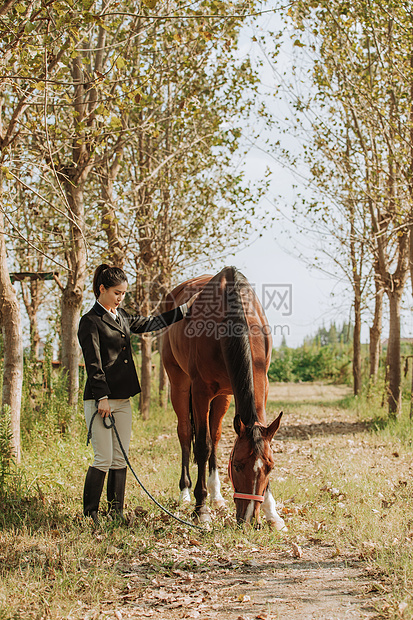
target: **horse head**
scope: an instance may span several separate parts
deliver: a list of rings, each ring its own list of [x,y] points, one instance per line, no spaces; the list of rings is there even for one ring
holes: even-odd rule
[[[236,506],[236,517],[238,523],[245,522],[259,524],[260,505],[264,501],[265,493],[269,484],[269,477],[274,465],[271,442],[280,425],[282,413],[267,427],[256,422],[253,427],[249,428],[244,424],[238,414],[234,417],[234,427],[237,435],[229,463],[229,474],[234,490],[234,499]]]

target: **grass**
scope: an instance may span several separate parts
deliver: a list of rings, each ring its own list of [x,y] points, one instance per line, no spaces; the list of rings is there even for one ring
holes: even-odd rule
[[[281,500],[289,531],[285,537],[265,526],[262,530],[240,529],[236,526],[229,482],[223,482],[223,492],[229,499],[229,509],[218,513],[211,531],[199,532],[173,522],[156,508],[128,473],[127,512],[137,514],[132,528],[123,528],[103,517],[101,529],[95,531],[81,515],[81,498],[85,472],[91,460],[91,448],[86,446],[86,432],[81,409],[76,412],[65,435],[58,433],[59,423],[52,424],[50,418],[31,420],[30,433],[24,436],[22,466],[11,469],[1,490],[0,537],[0,620],[13,620],[18,618],[83,619],[103,618],[108,610],[122,609],[126,576],[134,565],[145,566],[145,578],[149,580],[177,571],[210,570],[214,562],[222,562],[230,557],[233,564],[241,566],[253,559],[257,548],[266,551],[286,551],[293,541],[311,550],[314,545],[327,545],[344,558],[362,558],[382,596],[381,617],[413,619],[413,486],[411,472],[413,431],[406,410],[398,421],[386,422],[376,398],[329,403],[283,403],[285,414],[282,428],[274,443],[276,465],[272,476],[274,497]],[[135,412],[130,458],[142,481],[159,501],[190,520],[190,508],[180,509],[177,504],[180,457],[174,412],[153,407],[150,420],[144,423]],[[339,416],[368,423],[344,434],[335,425]],[[272,420],[282,403],[273,402],[268,405],[268,419]],[[312,435],[310,426],[322,422],[326,425],[323,433]],[[232,423],[231,411],[224,422],[227,433]],[[307,434],[294,434],[296,428],[307,429]],[[225,463],[221,457],[222,479],[225,475]],[[65,415],[61,408],[56,415]]]
[[[364,560],[370,573],[377,578],[376,588],[383,594],[385,602],[379,609],[380,617],[413,619],[413,500],[412,455],[413,426],[409,416],[409,403],[405,403],[401,416],[396,420],[387,420],[378,397],[341,400],[331,411],[324,409],[323,416],[331,434],[328,441],[316,435],[298,442],[299,449],[306,459],[306,473],[292,485],[293,472],[300,468],[296,451],[289,457],[289,443],[297,445],[297,441],[286,439],[286,450],[278,460],[290,474],[280,481],[280,492],[285,501],[291,493],[300,499],[295,513],[289,524],[291,534],[303,540],[315,537],[334,547],[341,553],[346,549],[353,555]],[[343,410],[356,415],[357,419],[366,423],[364,432],[342,435],[334,430],[335,418]],[[292,414],[293,421],[303,423],[320,418],[320,406],[308,403],[294,403]],[[288,424],[288,412],[284,424]]]

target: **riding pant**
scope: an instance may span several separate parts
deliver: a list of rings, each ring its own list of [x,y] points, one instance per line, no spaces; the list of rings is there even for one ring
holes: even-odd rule
[[[113,428],[107,429],[104,425],[102,417],[96,413],[92,426],[92,430],[91,441],[94,452],[94,458],[93,467],[106,472],[110,469],[122,469],[127,466],[117,438]],[[117,431],[126,454],[128,454],[129,445],[131,436],[132,420],[132,412],[129,398],[125,399],[109,399],[109,405],[115,421]],[[93,400],[84,400],[84,410],[86,423],[88,430],[93,415],[96,410],[96,402]],[[110,420],[106,418],[106,423],[110,426]]]

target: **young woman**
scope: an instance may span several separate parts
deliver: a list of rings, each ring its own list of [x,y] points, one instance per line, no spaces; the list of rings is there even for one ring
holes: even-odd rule
[[[192,297],[188,302],[172,310],[153,317],[132,316],[119,307],[124,298],[127,288],[127,277],[122,269],[102,264],[95,271],[93,281],[93,289],[96,299],[93,308],[82,317],[79,325],[78,336],[86,365],[87,377],[84,394],[84,411],[88,430],[96,407],[101,417],[96,416],[93,422],[91,440],[94,453],[94,461],[87,471],[84,489],[83,504],[84,516],[91,516],[96,524],[98,520],[98,509],[106,475],[108,471],[107,490],[107,498],[110,512],[123,519],[123,509],[127,466],[114,431],[105,427],[102,420],[112,412],[121,441],[126,453],[128,452],[131,433],[132,417],[130,398],[141,391],[132,355],[130,335],[159,330],[185,317],[196,296]]]

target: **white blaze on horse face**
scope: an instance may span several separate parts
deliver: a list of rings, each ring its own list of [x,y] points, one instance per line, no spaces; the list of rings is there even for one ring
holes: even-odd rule
[[[263,462],[259,457],[254,464],[253,470],[255,473],[255,477],[252,495],[256,495],[256,492],[259,474],[263,466]],[[251,500],[248,505],[245,514],[244,518],[246,522],[250,522],[253,516],[255,507],[255,500]]]
[[[210,496],[211,502],[218,506],[224,506],[226,502],[221,493],[221,489],[220,482],[217,469],[212,469],[207,481],[207,489]]]
[[[278,531],[288,531],[284,521],[278,514],[276,510],[276,506],[275,501],[269,489],[267,489],[264,497],[264,501],[262,505],[262,509],[265,517],[269,523],[275,526]]]

